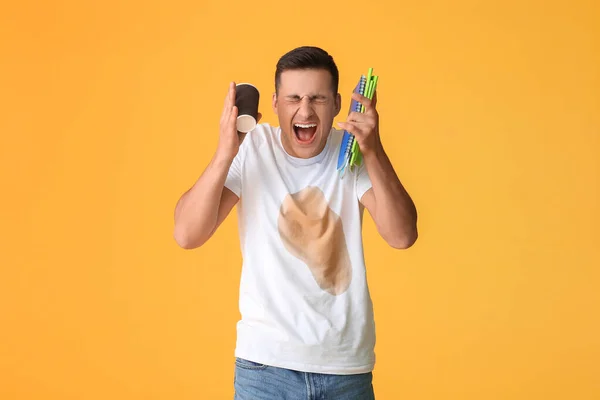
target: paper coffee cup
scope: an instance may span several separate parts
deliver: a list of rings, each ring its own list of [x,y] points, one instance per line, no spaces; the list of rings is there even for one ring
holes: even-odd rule
[[[245,133],[252,131],[256,127],[257,123],[259,100],[260,95],[258,89],[253,85],[249,83],[241,83],[236,85],[236,97],[235,104],[238,109],[237,126],[238,132]]]

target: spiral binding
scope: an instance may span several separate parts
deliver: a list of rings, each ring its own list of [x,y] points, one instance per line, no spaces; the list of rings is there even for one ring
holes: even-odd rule
[[[352,149],[355,139],[354,135],[344,130],[344,136],[342,140],[341,149],[340,159],[339,163],[340,175],[343,177],[346,171],[348,165],[348,161],[352,155]],[[364,96],[366,87],[366,79],[365,75],[361,75],[361,77],[354,91]],[[356,112],[361,112],[362,104],[356,101],[357,100],[352,100],[350,110]]]

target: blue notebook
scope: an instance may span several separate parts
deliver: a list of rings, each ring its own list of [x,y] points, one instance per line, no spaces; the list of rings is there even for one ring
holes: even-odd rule
[[[351,153],[355,138],[351,133],[344,131],[344,133],[340,148],[338,159],[337,168],[342,176],[343,176],[349,163],[352,153]],[[363,74],[353,92],[363,95],[365,90],[366,84],[366,78]],[[352,112],[361,112],[362,104],[353,99],[351,102],[349,113]]]

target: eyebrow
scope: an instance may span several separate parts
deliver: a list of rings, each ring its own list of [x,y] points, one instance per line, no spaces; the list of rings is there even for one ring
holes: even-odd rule
[[[306,95],[310,98],[308,99],[314,99],[316,98],[323,99],[327,98],[327,96],[322,94],[317,94],[313,95]],[[292,98],[297,99],[301,97],[297,94],[291,94],[284,96],[287,98]]]

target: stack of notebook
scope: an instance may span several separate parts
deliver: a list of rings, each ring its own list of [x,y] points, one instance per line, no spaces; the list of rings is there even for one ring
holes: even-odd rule
[[[359,147],[355,139],[354,135],[344,130],[344,135],[341,144],[337,168],[342,178],[348,168],[352,170],[357,166],[362,165],[362,155]],[[378,76],[373,75],[373,68],[369,68],[367,75],[368,76],[362,75],[354,91],[372,100],[378,81]],[[357,112],[364,113],[364,105],[363,105],[353,99],[350,108],[350,112]]]

